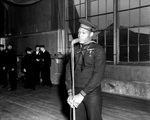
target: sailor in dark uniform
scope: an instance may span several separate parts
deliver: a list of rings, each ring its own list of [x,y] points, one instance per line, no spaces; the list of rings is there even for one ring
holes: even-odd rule
[[[93,42],[92,38],[97,27],[86,20],[80,20],[80,27],[78,31],[78,39],[75,40],[74,43],[75,48],[74,47],[75,60],[74,64],[75,64],[74,68],[75,76],[74,74],[75,86],[75,96],[72,96],[72,90],[71,83],[72,83],[70,75],[71,75],[70,65],[69,63],[67,64],[66,79],[66,85],[68,92],[68,97],[67,101],[69,105],[73,108],[74,106],[76,109],[76,120],[102,120],[102,106],[101,85],[101,81],[102,83],[105,67],[105,53],[102,47],[94,41]],[[79,42],[79,44],[75,44],[77,42]]]
[[[2,88],[8,87],[7,86],[8,84],[7,79],[6,66],[6,53],[4,47],[4,45],[2,44],[0,44],[0,84]]]
[[[10,88],[7,89],[12,91],[16,89],[17,87],[17,57],[16,52],[13,48],[13,44],[11,43],[10,42],[7,46],[6,53],[6,68],[9,78],[8,76],[9,80]]]
[[[24,82],[24,88],[28,88],[34,90],[35,90],[35,72],[36,68],[35,65],[36,67],[36,62],[35,61],[37,60],[34,59],[34,55],[32,53],[32,48],[28,47],[25,49],[26,54],[24,58],[22,63],[23,71],[25,74],[25,78],[26,78]]]
[[[35,68],[36,68],[35,71],[35,76],[34,74],[35,78],[35,82],[36,84],[40,84],[40,53],[41,55],[40,49],[40,45],[36,45],[35,47],[35,51],[32,53],[34,57],[35,61],[35,65],[36,63]]]
[[[43,86],[47,85],[51,87],[52,86],[51,77],[50,79],[50,74],[51,60],[51,56],[49,52],[45,49],[44,45],[41,45],[40,47],[41,53],[40,66],[41,74],[42,84]]]

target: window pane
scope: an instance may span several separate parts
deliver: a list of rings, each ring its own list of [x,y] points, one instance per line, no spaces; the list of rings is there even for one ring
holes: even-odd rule
[[[94,17],[92,17],[90,18],[90,22],[93,23],[93,24],[98,26],[98,16]]]
[[[71,0],[68,0],[68,7],[72,7],[74,4],[75,3]]]
[[[85,3],[85,0],[81,0],[81,3]]]
[[[130,45],[134,44],[138,44],[138,28],[133,28],[129,30],[129,43]]]
[[[128,35],[128,29],[120,29],[119,37],[121,37],[119,39],[120,45],[126,45],[127,47]]]
[[[139,7],[139,0],[130,0],[130,8],[132,8]]]
[[[140,46],[140,61],[149,61],[149,57],[150,47],[149,45],[142,45],[144,46]]]
[[[85,17],[85,4],[82,4],[81,7],[81,17]]]
[[[101,15],[103,16],[99,16],[99,29],[106,29],[106,15]]]
[[[66,8],[66,14],[65,12],[66,16],[65,14],[65,20],[68,20],[69,13],[69,9],[67,8]]]
[[[148,5],[150,5],[150,0],[141,0],[141,6]]]
[[[130,46],[129,49],[129,61],[134,61],[132,62],[137,61],[138,61],[138,46]]]
[[[73,21],[69,21],[69,28],[71,33],[75,32],[74,31],[74,22]]]
[[[106,60],[109,61],[113,61],[113,47],[106,47]]]
[[[141,25],[150,25],[150,7],[145,7],[147,8],[141,8]]]
[[[113,14],[108,14],[107,17],[107,28],[113,25]]]
[[[75,5],[80,3],[78,2],[81,0],[73,0]],[[71,0],[69,0],[69,1],[70,1]]]
[[[75,19],[79,18],[80,16],[80,6],[78,5],[76,6],[75,7]]]
[[[99,14],[106,13],[106,0],[99,0]]]
[[[129,0],[118,0],[120,1],[119,10],[129,9]]]
[[[113,30],[107,30],[106,33],[106,45],[113,45]]]
[[[135,9],[137,10],[131,10],[130,13],[130,26],[138,26],[139,24],[139,9]]]
[[[98,14],[98,1],[95,1],[91,2],[91,15],[95,15]]]
[[[67,21],[65,21],[65,25],[67,29],[68,27],[67,32],[68,33],[70,33],[69,26],[69,22]]]
[[[140,35],[139,34],[140,39],[139,40],[140,44],[150,44],[150,28],[148,27],[142,27],[139,29]]]
[[[113,12],[113,0],[107,0],[107,12]]]
[[[120,61],[124,62],[127,61],[127,56],[128,58],[127,54],[128,56],[127,47],[128,46],[120,46]]]
[[[119,16],[120,18],[120,26],[129,26],[129,11],[124,11],[126,12],[120,12]]]
[[[69,17],[68,15],[69,19],[73,19],[73,7],[69,7]]]
[[[103,29],[102,32],[101,30],[98,36],[98,43],[102,46],[106,45],[104,44],[105,42],[104,43],[104,38],[105,34]]]
[[[75,23],[75,33],[78,33],[78,31],[80,24],[78,20],[76,20]],[[77,38],[79,36],[74,36]]]

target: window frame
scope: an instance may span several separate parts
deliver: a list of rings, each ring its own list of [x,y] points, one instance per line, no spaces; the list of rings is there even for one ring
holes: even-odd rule
[[[121,46],[125,46],[123,45],[121,45],[120,42],[116,43],[117,57],[117,65],[126,64],[132,65],[139,64],[146,65],[150,65],[150,55],[149,56],[149,60],[145,62],[140,60],[140,47],[143,45],[148,45],[150,48],[150,43],[148,44],[139,44],[140,42],[140,29],[146,27],[150,28],[150,24],[148,25],[141,25],[141,9],[143,8],[150,7],[150,5],[141,5],[141,0],[139,0],[139,5],[136,7],[131,7],[130,4],[131,0],[129,0],[129,8],[123,9],[119,9],[120,6],[119,5],[120,3],[118,2],[118,8],[116,12],[117,15],[115,19],[117,19],[117,38],[118,40],[120,36],[119,34],[122,29],[127,29],[127,47],[126,45],[127,53],[127,60],[125,61],[121,61],[120,56],[121,56],[120,54]],[[137,42],[139,43],[135,46],[137,46],[138,53],[138,57],[136,61],[131,61],[130,58],[130,47],[134,46],[135,45],[130,45],[130,34],[129,34],[131,29],[135,29],[133,28],[138,28],[137,37],[138,37]],[[114,12],[108,11],[107,13],[107,4],[108,0],[106,0],[106,4],[105,9],[106,7],[105,13],[99,13],[99,4],[100,0],[92,0],[89,2],[87,2],[89,7],[91,3],[97,1],[98,3],[98,14],[89,15],[91,14],[89,13],[88,14],[88,20],[91,21],[92,21],[91,18],[98,17],[97,19],[98,19],[97,25],[99,26],[100,24],[100,20],[99,20],[101,16],[105,16],[106,14],[106,22],[107,20],[107,15],[112,14],[114,14]],[[122,12],[129,12],[129,25],[122,28],[122,27],[119,22],[120,13],[124,13]],[[72,19],[65,19],[65,27],[67,22],[68,23],[70,21],[76,21],[80,19],[84,19],[87,17],[85,16],[81,16],[81,5],[85,4],[85,2],[81,2],[81,0],[79,0],[79,4],[73,5],[74,7],[78,6],[80,7],[79,12],[79,17],[75,17]],[[139,23],[140,24],[131,26],[131,12],[135,10],[139,10]],[[110,47],[110,45],[107,45],[107,30],[114,30],[114,25],[113,28],[106,28],[97,30],[100,31],[98,32],[104,31],[104,44],[102,45],[107,55],[107,47]],[[71,33],[67,32],[68,30],[68,28],[66,28],[66,35],[67,41],[70,41],[66,43],[68,47],[71,40],[71,39],[74,39],[74,37],[67,37],[71,35]],[[107,60],[107,63],[114,64],[114,57],[113,60]],[[76,32],[75,23],[73,28],[75,28],[73,34],[77,33]],[[86,13],[87,12],[90,12],[88,11],[86,11],[86,8],[85,10],[85,15]],[[149,42],[150,40],[150,33],[149,34]],[[65,0],[66,2],[70,0]],[[66,17],[64,18],[68,18],[70,17]],[[113,43],[112,46],[113,47],[114,47]],[[66,5],[65,8],[67,9]],[[112,24],[114,23],[113,21]],[[107,22],[106,25],[107,27]],[[119,0],[115,0],[117,1]],[[150,29],[148,30],[150,31]],[[68,38],[72,38],[70,39]],[[112,39],[114,39],[113,37]],[[150,54],[150,50],[149,53]],[[113,19],[114,21],[114,18]]]

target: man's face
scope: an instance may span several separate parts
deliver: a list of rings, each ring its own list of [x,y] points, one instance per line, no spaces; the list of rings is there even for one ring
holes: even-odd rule
[[[27,51],[27,54],[32,54],[32,51]]]
[[[43,51],[46,49],[43,47],[41,47],[40,50]]]
[[[13,46],[9,45],[7,46],[8,50],[11,50],[13,48],[11,47]]]
[[[36,51],[39,51],[40,47],[36,47]]]
[[[80,27],[78,31],[78,36],[80,43],[85,44],[89,42],[90,40],[91,42],[91,31],[85,29],[81,27]]]

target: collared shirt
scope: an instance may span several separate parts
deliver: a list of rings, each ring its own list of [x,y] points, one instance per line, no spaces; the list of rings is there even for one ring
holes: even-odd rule
[[[100,85],[103,78],[105,67],[105,53],[103,49],[99,44],[95,43],[90,43],[90,44],[83,46],[82,50],[84,51],[83,59],[81,60],[80,56],[81,52],[81,48],[80,45],[75,46],[75,72],[74,70],[75,75],[73,76],[75,76],[74,81],[75,79],[75,87],[82,88],[83,91],[87,94],[91,92],[95,89]],[[67,66],[66,83],[68,89],[71,89],[71,81],[70,72],[71,72],[69,67]],[[84,62],[83,60],[84,58]],[[85,66],[82,66],[83,65]]]

